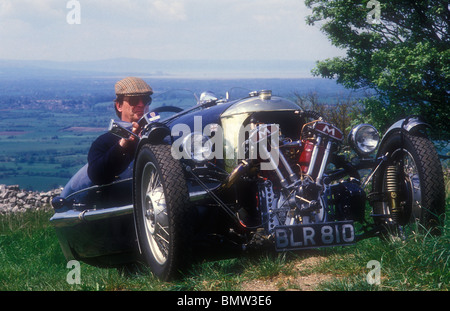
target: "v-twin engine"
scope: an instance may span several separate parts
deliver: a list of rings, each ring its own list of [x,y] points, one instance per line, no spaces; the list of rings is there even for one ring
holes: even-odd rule
[[[265,228],[270,235],[277,226],[284,226],[325,222],[327,217],[326,209],[327,205],[327,198],[331,192],[329,182],[324,174],[334,144],[340,143],[343,136],[341,131],[331,124],[320,120],[316,120],[302,129],[301,139],[296,141],[289,138],[280,137],[279,152],[279,165],[271,172],[266,172],[258,185],[258,202]],[[275,160],[269,158],[269,161],[276,162]],[[270,157],[273,153],[268,153]]]

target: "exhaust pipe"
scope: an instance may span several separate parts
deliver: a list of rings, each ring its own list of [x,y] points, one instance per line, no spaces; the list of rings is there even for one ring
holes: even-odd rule
[[[240,178],[247,172],[251,165],[250,161],[246,160],[242,160],[240,164],[234,169],[226,179],[224,183],[218,188],[219,191],[223,190],[228,189]]]

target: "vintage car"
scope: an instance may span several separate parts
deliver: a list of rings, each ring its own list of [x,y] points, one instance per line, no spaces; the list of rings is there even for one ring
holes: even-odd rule
[[[340,153],[344,140],[342,131],[315,112],[301,110],[296,103],[263,90],[252,92],[240,99],[220,99],[205,91],[194,106],[183,109],[169,105],[156,107],[139,121],[143,128],[133,164],[114,183],[99,186],[90,183],[86,165],[70,180],[59,197],[53,199],[54,215],[51,219],[66,258],[80,260],[97,266],[120,266],[139,261],[145,263],[159,279],[169,280],[188,268],[195,258],[221,253],[236,255],[253,250],[270,249],[283,252],[322,247],[348,245],[366,237],[407,236],[409,226],[418,222],[425,228],[437,231],[444,211],[445,193],[441,165],[433,145],[426,136],[427,125],[417,116],[408,117],[393,124],[381,138],[375,127],[368,124],[357,125],[349,134],[348,143],[355,152],[351,159]],[[112,120],[110,130],[118,136],[127,137],[131,134],[123,122]],[[363,176],[361,170],[370,171]],[[170,116],[160,116],[169,111]]]

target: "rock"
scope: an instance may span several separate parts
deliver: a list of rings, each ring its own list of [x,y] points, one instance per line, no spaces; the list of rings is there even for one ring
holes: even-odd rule
[[[28,195],[24,192],[19,192],[21,193],[16,194],[16,198],[21,199],[22,199]]]
[[[8,189],[10,191],[19,191],[20,189],[19,185],[10,185],[5,187],[7,188],[5,189]]]
[[[56,190],[45,192],[40,194],[42,198],[43,197],[50,197],[54,194],[52,193]]]
[[[50,203],[52,198],[60,194],[63,189],[55,189],[50,191],[42,192],[38,192],[28,191],[20,189],[18,185],[6,185],[0,184],[0,214],[17,213],[24,212],[28,210],[51,209]]]

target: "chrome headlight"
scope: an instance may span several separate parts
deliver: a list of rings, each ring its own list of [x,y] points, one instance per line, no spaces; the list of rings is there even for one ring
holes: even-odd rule
[[[208,137],[203,135],[202,133],[194,132],[184,138],[182,146],[186,157],[194,161],[199,163],[210,159],[212,152],[213,143]]]
[[[363,156],[367,155],[375,151],[378,145],[380,138],[379,134],[376,128],[369,124],[360,124],[352,129],[349,135],[349,142],[351,147],[359,154]]]

